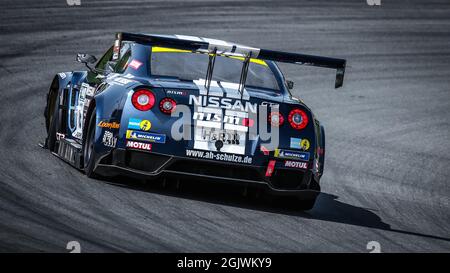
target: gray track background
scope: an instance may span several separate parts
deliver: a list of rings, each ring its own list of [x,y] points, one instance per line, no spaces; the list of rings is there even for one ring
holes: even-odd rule
[[[0,12],[0,251],[51,251],[66,252],[66,242],[79,240],[83,251],[159,251],[203,251],[366,252],[367,241],[379,241],[383,252],[410,251],[450,251],[449,167],[450,163],[450,3],[446,1],[383,1],[380,7],[369,7],[364,0],[331,1],[225,1],[221,2],[193,1],[81,1],[81,7],[68,7],[64,1],[22,1],[2,0]],[[323,69],[291,67],[287,74],[296,81],[296,92],[313,110],[326,127],[327,139],[326,170],[322,180],[323,193],[313,211],[302,213],[280,206],[268,206],[262,201],[238,197],[238,192],[224,189],[219,185],[181,192],[131,184],[131,188],[89,179],[36,145],[45,135],[43,112],[46,93],[53,75],[57,72],[83,68],[73,61],[77,52],[87,52],[99,56],[112,42],[115,31],[188,34],[223,39],[265,48],[346,58],[348,66],[343,90],[333,90],[334,71]]]

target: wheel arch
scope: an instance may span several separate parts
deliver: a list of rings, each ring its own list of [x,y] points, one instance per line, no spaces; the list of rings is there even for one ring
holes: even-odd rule
[[[46,99],[46,105],[44,111],[45,124],[47,132],[48,132],[54,109],[56,103],[59,103],[61,106],[64,102],[64,90],[67,85],[71,83],[73,75],[73,72],[62,72],[58,73],[54,76],[48,91]]]
[[[319,172],[321,177],[323,175],[325,159],[325,129],[323,125],[320,125],[320,144],[321,152],[319,160],[320,166]]]

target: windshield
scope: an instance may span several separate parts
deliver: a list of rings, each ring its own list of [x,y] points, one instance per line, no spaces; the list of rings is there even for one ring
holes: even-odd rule
[[[189,51],[155,47],[153,47],[151,57],[151,72],[152,76],[163,77],[175,77],[181,80],[192,80],[205,79],[208,65],[208,54],[194,53]],[[252,59],[250,61],[246,83],[246,87],[256,87],[276,90],[280,90],[277,81],[272,71],[264,60]],[[235,83],[239,83],[244,59],[239,57],[227,57],[218,55],[216,58],[212,80]]]

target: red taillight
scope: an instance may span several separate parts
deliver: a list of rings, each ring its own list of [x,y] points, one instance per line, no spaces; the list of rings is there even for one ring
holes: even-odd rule
[[[271,112],[269,116],[269,122],[270,122],[272,126],[277,127],[281,126],[284,122],[284,117],[280,114],[282,113],[276,112]]]
[[[141,111],[147,111],[151,109],[154,105],[155,101],[155,97],[153,93],[150,91],[146,89],[140,89],[136,91],[135,91],[133,95],[132,96],[132,103],[135,108]]]
[[[290,111],[288,118],[288,120],[292,128],[299,130],[303,129],[307,126],[308,122],[308,117],[306,113],[302,110],[298,109],[294,109]]]
[[[270,160],[267,167],[265,176],[267,177],[271,177],[273,173],[275,168],[276,160]]]
[[[161,100],[159,105],[160,111],[166,114],[170,114],[175,111],[176,107],[176,102],[174,99],[165,97]]]
[[[249,127],[253,127],[254,125],[254,120],[250,118],[243,118],[242,123],[243,126]]]

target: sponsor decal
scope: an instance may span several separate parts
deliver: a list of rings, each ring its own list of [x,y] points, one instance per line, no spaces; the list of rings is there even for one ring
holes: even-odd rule
[[[62,72],[57,74],[62,78],[60,79],[65,79],[66,78],[66,74]]]
[[[148,131],[150,130],[152,125],[150,121],[149,120],[145,120],[133,118],[131,118],[129,119],[128,128],[131,129],[140,130],[144,131]]]
[[[299,160],[308,161],[310,156],[309,152],[302,152],[294,151],[279,149],[275,149],[274,157],[281,158],[291,159],[295,159]]]
[[[82,133],[83,131],[84,121],[89,104],[90,100],[91,99],[87,98],[87,93],[89,85],[85,83],[83,83],[80,88],[78,96],[78,100],[76,105],[74,111],[69,111],[69,118],[73,117],[75,122],[74,126],[73,126],[69,124],[70,129],[72,132],[72,136],[75,138],[81,139],[83,134]]]
[[[201,96],[189,95],[189,104],[192,104],[198,106],[218,108],[226,109],[230,110],[239,111],[250,113],[257,113],[257,103],[252,103],[248,101],[243,102],[240,100],[235,100],[231,98],[221,97],[205,96]]]
[[[303,169],[307,169],[308,167],[308,163],[306,162],[290,161],[285,161],[284,164],[285,167],[296,168]]]
[[[308,139],[294,138],[290,138],[290,148],[296,149],[300,149],[306,151],[310,148],[310,143]]]
[[[239,139],[240,135],[235,132],[229,131],[230,132],[225,131],[215,130],[211,130],[209,131],[206,130],[202,131],[202,139],[208,141],[213,142],[220,141],[224,143],[230,144],[234,144],[239,145],[240,143]]]
[[[87,88],[86,91],[86,96],[93,97],[95,93],[95,88],[90,86],[85,87]],[[84,84],[83,82],[82,86]]]
[[[187,149],[186,152],[186,156],[204,159],[209,159],[213,160],[231,162],[236,163],[251,164],[252,162],[252,157],[248,156],[242,156],[233,154],[221,153],[214,152],[210,151],[206,151],[192,150]]]
[[[149,142],[161,143],[165,143],[166,139],[166,135],[164,134],[160,134],[145,132],[131,130],[127,130],[126,133],[126,138],[129,139],[139,140]]]
[[[102,141],[104,145],[104,146],[108,147],[115,148],[117,142],[117,138],[112,135],[114,134],[110,131],[105,130]]]
[[[133,141],[127,141],[126,146],[126,147],[134,149],[144,150],[151,151],[152,147],[152,144],[150,143],[145,143]]]
[[[247,135],[251,128],[255,128],[257,122],[254,118],[258,111],[258,103],[249,101],[250,96],[244,88],[242,93],[238,91],[239,84],[212,81],[209,92],[205,88],[204,80],[193,81],[199,89],[199,95],[189,94],[189,105],[193,106],[194,110],[192,117],[194,124],[194,144],[193,148],[197,150],[214,151],[231,154],[246,155]]]
[[[114,122],[100,121],[97,126],[102,128],[115,129],[119,129],[120,127],[120,123]]]
[[[222,123],[227,127],[231,127],[228,129],[233,129],[238,131],[242,131],[247,132],[249,125],[251,128],[254,124],[253,119],[245,118],[240,117],[235,115],[222,115],[222,113],[214,113],[198,112],[194,112],[193,117],[193,121],[207,121],[206,125],[207,124],[211,124],[216,123],[220,124]],[[205,124],[204,122],[200,124]],[[227,124],[230,126],[226,126]]]
[[[128,66],[129,66],[136,70],[139,69],[139,68],[143,63],[137,60],[133,59],[129,64]]]
[[[187,92],[186,91],[178,90],[166,90],[166,94],[168,95],[172,95],[185,96],[187,95]]]
[[[193,113],[192,119],[194,120],[195,136],[194,149],[210,151],[218,151],[226,153],[239,154],[244,155],[245,153],[247,134],[250,126],[254,125],[254,121],[247,116],[250,115],[246,112],[212,107],[195,107],[197,111]]]

